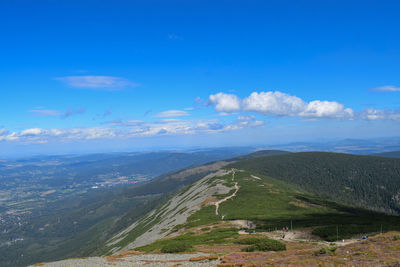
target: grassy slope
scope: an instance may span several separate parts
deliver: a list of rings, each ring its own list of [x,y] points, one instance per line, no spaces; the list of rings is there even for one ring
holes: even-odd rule
[[[250,220],[257,224],[257,230],[264,231],[279,229],[286,225],[290,227],[291,221],[294,228],[319,226],[317,234],[329,240],[334,233],[336,239],[336,225],[339,230],[339,238],[347,238],[354,235],[380,231],[381,224],[384,231],[396,229],[400,229],[400,217],[392,216],[356,208],[349,207],[317,198],[286,183],[269,177],[259,176],[260,180],[251,177],[251,172],[236,172],[235,179],[240,188],[236,196],[220,205],[220,215],[225,215],[224,221],[237,219]],[[223,219],[215,214],[215,206],[206,206],[188,218],[187,223],[179,227],[191,230],[208,227],[220,223]],[[139,249],[145,251],[156,251],[168,246],[187,241],[190,245],[211,244],[212,236],[202,235],[185,234],[171,239],[162,239]],[[232,175],[227,175],[222,178],[228,186],[232,184]],[[221,243],[228,243],[233,241],[228,238]],[[211,179],[208,183],[213,183],[216,179]],[[236,237],[231,233],[230,237]]]
[[[232,166],[268,176],[296,185],[309,192],[334,201],[338,201],[348,204],[391,213],[400,213],[400,159],[376,157],[370,156],[360,156],[344,154],[317,152],[302,152],[266,157],[256,158],[242,161],[232,164]]]

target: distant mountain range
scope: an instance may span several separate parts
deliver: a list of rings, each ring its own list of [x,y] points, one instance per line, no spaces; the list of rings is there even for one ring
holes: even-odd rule
[[[395,158],[400,158],[400,150],[398,151],[393,151],[389,152],[377,153],[371,155],[384,157]]]
[[[294,152],[317,151],[345,153],[366,155],[370,154],[387,152],[400,150],[400,137],[394,137],[390,138],[385,138],[363,139],[347,139],[335,141],[317,142],[297,142],[293,143],[267,146],[262,147],[265,149],[276,149]]]

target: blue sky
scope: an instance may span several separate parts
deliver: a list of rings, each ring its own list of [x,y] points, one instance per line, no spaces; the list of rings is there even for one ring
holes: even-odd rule
[[[5,153],[19,152],[30,153],[41,152],[56,153],[97,150],[102,151],[142,148],[243,145],[264,145],[296,141],[325,140],[339,138],[365,138],[397,136],[400,129],[400,21],[399,17],[400,5],[398,1],[193,1],[151,1],[71,1],[0,1],[0,113],[0,149]]]

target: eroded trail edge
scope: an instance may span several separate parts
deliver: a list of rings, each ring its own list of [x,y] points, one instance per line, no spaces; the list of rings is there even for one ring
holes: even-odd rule
[[[223,199],[218,201],[215,203],[216,209],[216,214],[218,217],[219,213],[219,205],[224,202],[236,196],[237,193],[240,187],[238,186],[238,182],[234,182],[236,183],[234,185],[235,191],[232,195],[228,196]],[[232,169],[232,181],[234,181],[235,175],[235,171],[236,170]],[[222,219],[224,219],[224,216],[222,216]]]

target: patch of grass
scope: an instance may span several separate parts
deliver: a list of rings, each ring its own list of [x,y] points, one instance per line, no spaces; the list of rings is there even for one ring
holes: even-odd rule
[[[238,244],[251,245],[256,243],[259,242],[260,238],[253,237],[249,237],[249,238],[240,239],[234,242],[234,243]]]
[[[314,251],[313,255],[315,256],[324,255],[330,255],[334,254],[337,248],[337,246],[331,246],[329,247],[321,248],[318,250]]]
[[[219,228],[200,235],[196,235],[192,232],[188,233],[172,238],[159,240],[151,244],[141,247],[137,248],[137,250],[146,252],[159,251],[163,252],[163,248],[168,248],[169,246],[182,248],[185,247],[186,249],[185,251],[189,250],[190,247],[201,244],[215,244],[231,242],[232,239],[238,237],[237,229],[233,228]]]
[[[179,241],[175,241],[177,242],[171,242],[168,244],[162,247],[161,250],[162,253],[177,253],[189,251],[193,248],[192,245],[189,244],[185,242]]]
[[[286,245],[276,240],[274,240],[266,238],[247,238],[241,240],[235,241],[235,243],[244,244],[249,244],[251,245],[247,247],[242,249],[242,251],[248,252],[261,251],[281,251],[286,250]]]
[[[187,222],[187,223],[183,226],[188,228],[190,227],[194,227],[208,224],[217,223],[220,221],[220,217],[215,214],[215,209],[217,208],[213,205],[205,207],[204,207],[200,209],[200,210],[188,217]]]

